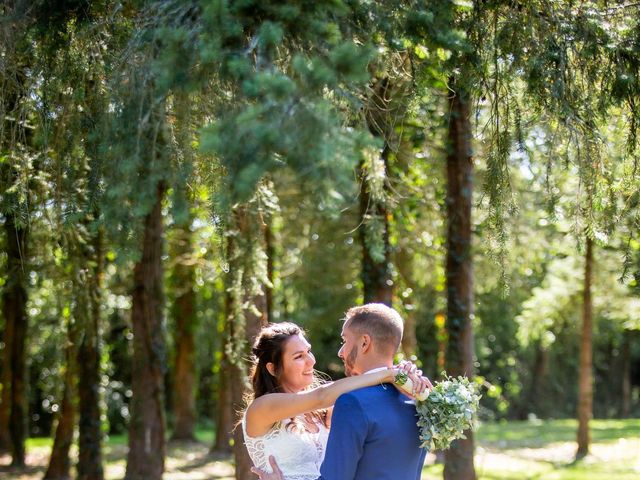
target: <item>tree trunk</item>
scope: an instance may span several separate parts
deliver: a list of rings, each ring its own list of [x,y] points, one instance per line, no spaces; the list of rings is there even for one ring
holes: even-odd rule
[[[383,303],[389,306],[392,304],[393,288],[390,265],[389,220],[389,214],[383,201],[373,199],[371,194],[366,177],[361,167],[360,213],[360,226],[359,231],[362,248],[362,275],[364,303]],[[382,243],[383,251],[376,254],[383,255],[379,258],[375,254],[372,255],[373,245],[373,234],[369,228],[374,217],[382,229]],[[389,148],[386,144],[382,153],[382,160],[385,165],[385,170],[388,163]]]
[[[76,407],[75,403],[76,387],[76,369],[75,362],[76,348],[75,344],[77,340],[75,332],[75,325],[70,321],[68,327],[68,342],[65,353],[66,357],[66,369],[64,379],[64,390],[60,413],[56,429],[54,442],[51,453],[48,467],[44,477],[45,480],[67,480],[71,478],[70,471],[71,463],[69,455],[70,449],[73,442],[73,437],[75,425]]]
[[[536,346],[532,383],[530,403],[534,406],[534,410],[537,415],[542,416],[547,412],[543,412],[543,405],[541,401],[544,397],[544,387],[547,382],[547,378],[549,363],[549,351],[543,346],[542,342],[539,341]]]
[[[414,278],[412,257],[409,251],[401,245],[398,245],[395,256],[395,261],[396,267],[406,286],[413,291],[417,291],[417,283]],[[416,322],[414,311],[407,310],[404,319],[404,328],[402,342],[402,351],[408,358],[417,353]]]
[[[82,326],[80,343],[78,348],[79,396],[79,452],[77,468],[78,480],[100,480],[104,479],[102,452],[102,438],[100,400],[100,385],[101,381],[100,362],[101,355],[99,334],[100,330],[100,310],[102,294],[103,256],[103,241],[102,232],[98,232],[93,241],[93,250],[84,252],[80,257],[86,269],[79,271],[76,288],[77,296],[76,309],[80,324]]]
[[[27,260],[28,226],[16,221],[17,216],[28,211],[30,200],[20,199],[16,192],[10,193],[10,188],[16,186],[17,176],[15,159],[11,153],[0,165],[0,187],[3,191],[3,206],[17,207],[18,213],[10,208],[0,213],[5,217],[4,228],[6,243],[6,283],[2,291],[1,306],[5,324],[2,375],[2,393],[0,399],[0,452],[10,452],[12,456],[12,466],[24,467],[27,406],[27,380],[25,350],[28,322],[26,310],[27,298]],[[6,28],[2,56],[2,72],[3,82],[0,133],[0,149],[3,153],[19,151],[18,146],[29,148],[33,145],[33,131],[18,119],[24,118],[29,107],[24,104],[29,89],[27,85],[29,66],[32,60],[28,43],[24,41],[24,30],[31,20],[23,11],[24,3],[15,0],[2,2],[4,18],[13,19],[2,26]],[[29,176],[34,179],[36,166]],[[9,84],[3,81],[11,77]]]
[[[360,191],[360,226],[359,230],[363,253],[361,278],[363,283],[363,294],[365,303],[383,303],[391,307],[393,294],[393,284],[391,272],[391,249],[389,239],[389,215],[385,198],[376,198],[372,193],[369,179],[365,169],[361,164],[360,171],[361,186]],[[383,141],[383,147],[379,159],[382,163],[384,168],[383,191],[385,197],[389,194],[389,186],[387,178],[389,171],[389,157],[392,152],[390,145],[391,137],[395,135],[394,128],[399,123],[403,109],[398,109],[392,106],[395,94],[393,82],[386,76],[375,81],[371,87],[371,91],[366,108],[365,114],[368,130]],[[381,232],[373,232],[376,223]],[[381,235],[381,239],[376,241],[376,235]],[[381,244],[375,244],[381,240]]]
[[[593,260],[593,249],[592,240],[587,236],[586,243],[583,297],[583,319],[580,349],[579,387],[578,408],[578,428],[577,437],[578,447],[575,458],[583,458],[589,453],[590,439],[589,422],[593,414],[593,381],[592,328],[592,302],[591,291]]]
[[[473,269],[471,223],[473,163],[471,153],[471,126],[469,116],[469,98],[464,90],[451,81],[450,88],[449,149],[447,160],[447,209],[448,225],[447,238],[448,242],[446,266],[447,300],[447,314],[446,325],[448,336],[446,359],[448,374],[452,376],[464,375],[471,378],[474,374],[473,363],[474,350],[472,322],[473,316]],[[474,439],[472,431],[465,431],[467,438],[454,442],[445,455],[444,480],[475,480],[476,476],[474,465]]]
[[[186,221],[180,225],[176,234],[175,251],[173,256],[176,260],[173,273],[173,285],[177,292],[172,310],[175,324],[175,356],[173,400],[173,410],[175,423],[172,440],[195,440],[195,429],[197,417],[195,392],[197,379],[196,364],[195,339],[196,320],[194,283],[195,277],[190,226],[192,216],[188,215]]]
[[[12,380],[11,363],[10,361],[13,342],[13,323],[8,321],[5,316],[5,324],[3,338],[4,347],[2,351],[2,369],[0,407],[0,454],[5,453],[9,453],[11,448],[11,439],[9,433],[9,422],[11,411],[11,384]],[[3,306],[4,304],[4,295],[3,297]],[[3,308],[3,317],[4,315],[4,306]]]
[[[242,412],[245,407],[244,397],[247,392],[249,387],[247,381],[247,371],[244,364],[236,363],[231,363],[231,400],[232,412]],[[250,472],[252,463],[245,445],[241,426],[238,425],[233,432],[234,446],[234,456],[236,467],[236,480],[255,480],[255,475]],[[266,309],[265,295],[261,295],[252,299],[254,305],[262,315],[256,314],[245,311],[246,329],[248,334],[249,342],[252,342],[260,328],[266,325],[267,321],[265,313]],[[236,418],[236,424],[241,418]]]
[[[231,378],[231,412],[242,412],[245,407],[244,397],[248,390],[247,373],[244,363],[233,362],[230,364]],[[255,480],[255,475],[250,472],[251,465],[253,465],[245,445],[241,426],[239,425],[233,431],[234,446],[233,449],[235,462],[236,472],[235,476],[236,480]],[[248,332],[252,331],[257,333],[261,327],[266,324],[266,316],[245,312],[246,326]],[[258,308],[260,312],[266,312],[266,307],[265,296],[263,295],[253,299],[254,305]],[[255,334],[249,336],[250,341],[254,340]],[[231,329],[236,328],[232,321]],[[235,422],[239,422],[240,418],[236,417]]]
[[[232,385],[235,381],[233,368],[228,353],[228,348],[233,340],[231,319],[234,309],[234,296],[231,289],[233,282],[232,274],[228,273],[226,278],[225,291],[225,319],[223,344],[218,383],[218,401],[216,419],[216,436],[213,451],[224,454],[233,452],[232,443],[234,436],[234,418]],[[227,257],[232,261],[236,252],[236,248],[234,239],[231,234],[227,239]]]
[[[265,285],[266,316],[269,320],[273,319],[273,295],[275,276],[275,265],[274,267],[275,253],[274,236],[271,224],[272,219],[267,219],[264,226],[265,246],[265,250],[267,257],[267,277],[271,285]]]
[[[231,390],[230,381],[232,373],[225,347],[223,344],[218,381],[218,399],[216,417],[216,431],[215,442],[213,446],[212,451],[223,454],[227,454],[232,452],[231,443],[230,441],[233,436],[233,430],[234,426],[231,402]]]
[[[235,465],[235,480],[252,480],[256,477],[251,473],[250,469],[253,465],[244,442],[242,428],[239,424],[233,431],[233,438],[234,442],[233,449]],[[247,390],[247,386],[244,380],[247,375],[246,369],[242,366],[236,363],[230,364],[231,380],[231,412],[242,412],[245,407],[243,399]]]
[[[627,330],[623,330],[623,340],[621,356],[622,358],[622,383],[621,414],[622,418],[629,418],[631,411],[631,400],[632,402],[631,392],[632,388],[631,383],[631,344],[630,339],[631,335],[631,331]]]
[[[16,224],[14,216],[10,214],[5,217],[6,251],[7,275],[2,297],[2,313],[5,320],[5,344],[3,374],[7,379],[7,383],[3,383],[3,402],[9,408],[8,425],[12,466],[21,467],[25,466],[25,449],[27,402],[26,349],[25,351],[28,322],[26,311],[27,296],[26,283],[26,272],[27,244],[28,232],[26,228]],[[5,387],[7,391],[5,400]]]
[[[77,480],[103,480],[104,476],[102,445],[103,440],[100,402],[101,366],[101,306],[103,302],[103,283],[105,255],[104,248],[104,233],[102,229],[92,233],[89,223],[93,220],[100,218],[99,207],[94,207],[92,214],[84,219],[87,227],[86,243],[77,245],[79,263],[76,267],[76,308],[81,335],[77,353],[79,381],[78,391],[79,401],[79,424]],[[86,93],[83,122],[87,129],[84,137],[89,164],[88,168],[97,173],[89,177],[88,192],[95,192],[99,190],[102,153],[100,149],[100,132],[106,106],[104,97],[100,89],[100,82],[90,76],[86,78],[84,88]],[[84,200],[90,206],[93,202],[89,198]],[[114,352],[110,354],[112,362]]]
[[[248,390],[246,363],[244,359],[249,355],[245,345],[241,344],[246,340],[250,345],[262,326],[268,323],[265,293],[249,297],[249,292],[253,290],[250,285],[255,267],[252,262],[256,262],[255,249],[263,248],[264,236],[261,232],[260,224],[256,215],[250,212],[249,207],[243,205],[234,208],[233,217],[234,223],[233,234],[229,236],[228,251],[232,276],[228,277],[230,284],[227,289],[226,307],[227,329],[227,345],[234,354],[229,360],[231,400],[231,413],[236,416],[234,424],[240,420],[235,414],[243,411],[245,407],[244,397]],[[235,475],[236,480],[252,480],[256,477],[250,472],[252,464],[244,443],[242,429],[238,426],[233,432],[234,445]],[[237,318],[239,314],[244,318]]]
[[[132,299],[132,321],[134,337],[134,350],[133,357],[131,415],[129,431],[129,448],[125,480],[161,480],[164,468],[165,448],[164,384],[165,362],[165,344],[163,334],[163,274],[162,267],[163,233],[161,205],[164,192],[164,188],[158,185],[156,201],[152,211],[145,217],[142,257],[136,264],[134,270],[134,289]]]
[[[397,239],[393,249],[393,258],[395,266],[406,287],[410,288],[412,292],[417,293],[421,288],[416,276],[420,277],[423,273],[415,264],[415,256],[411,246],[415,241],[415,235],[407,235],[408,231],[398,231],[396,235]],[[398,146],[395,158],[395,168],[402,174],[409,176],[416,160],[414,149],[414,143],[411,133],[415,126],[402,125],[402,132],[398,137]],[[406,356],[416,355],[418,351],[418,343],[416,335],[417,325],[416,311],[408,306],[416,301],[412,294],[407,297],[395,296],[403,303],[405,314],[404,318],[405,322],[402,343],[402,349]],[[408,214],[419,215],[418,210]],[[427,364],[425,363],[422,368],[426,370]],[[416,209],[423,208],[416,205]],[[400,212],[401,216],[406,214]]]
[[[196,391],[198,380],[195,337],[197,325],[195,285],[195,267],[191,227],[193,219],[192,210],[193,199],[189,194],[187,184],[191,177],[190,169],[193,162],[193,131],[191,123],[191,102],[187,92],[177,91],[174,97],[174,107],[176,118],[174,129],[178,150],[176,154],[183,157],[181,167],[183,180],[174,189],[174,202],[178,207],[176,217],[175,233],[171,256],[175,261],[171,277],[173,290],[175,295],[172,307],[172,314],[174,321],[174,344],[175,342],[172,397],[174,420],[172,439],[194,441],[197,418]]]
[[[415,317],[411,311],[404,316],[404,329],[401,348],[407,359],[416,355],[417,351],[416,324]]]

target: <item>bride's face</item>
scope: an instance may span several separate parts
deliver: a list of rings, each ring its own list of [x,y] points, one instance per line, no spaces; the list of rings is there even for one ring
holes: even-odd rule
[[[316,362],[315,358],[311,350],[311,346],[307,340],[301,335],[296,335],[288,339],[284,347],[282,361],[282,370],[281,383],[284,390],[291,392],[298,392],[310,386],[314,382],[313,368]]]

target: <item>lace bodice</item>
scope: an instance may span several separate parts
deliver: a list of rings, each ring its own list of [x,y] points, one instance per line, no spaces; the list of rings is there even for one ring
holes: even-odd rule
[[[291,420],[285,420],[277,424],[268,432],[264,435],[259,437],[250,437],[246,430],[246,412],[242,420],[243,435],[248,452],[255,466],[260,469],[270,473],[273,472],[267,459],[270,455],[274,456],[286,480],[316,480],[320,475],[320,466],[324,458],[329,431],[326,426],[320,424],[318,433],[300,432],[285,429]]]

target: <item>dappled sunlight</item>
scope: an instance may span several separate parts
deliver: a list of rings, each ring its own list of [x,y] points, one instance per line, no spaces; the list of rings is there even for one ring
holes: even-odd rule
[[[209,454],[209,445],[193,442],[174,445],[169,443],[165,465],[164,480],[233,480],[234,470],[229,458],[222,459],[218,456]],[[0,477],[4,480],[40,480],[46,469],[50,451],[50,446],[33,446],[28,449],[27,460],[28,468],[18,471],[9,467],[11,459],[9,455],[0,455]],[[105,447],[105,480],[119,480],[124,478],[126,469],[126,447],[121,445]],[[38,443],[45,443],[44,439]]]
[[[191,442],[177,444],[171,449],[171,453],[168,457],[165,465],[167,472],[164,476],[165,479],[174,480],[193,479],[191,480],[208,479],[219,479],[232,478],[234,474],[233,468],[227,459],[221,459],[217,456],[211,454],[208,446],[201,443]]]
[[[592,431],[594,439],[590,455],[576,463],[575,422],[570,420],[484,424],[479,428],[475,462],[479,480],[628,480],[640,478],[640,419],[623,420],[594,420]],[[212,437],[210,430],[201,430],[198,437],[207,441],[191,442],[168,442],[164,480],[233,480],[234,470],[230,458],[209,453]],[[51,439],[29,439],[27,457],[28,469],[21,471],[9,469],[10,458],[7,454],[0,456],[0,477],[4,480],[40,480],[46,468],[51,446]],[[126,438],[114,437],[105,446],[105,480],[124,479],[126,465]],[[443,464],[436,464],[436,455],[428,453],[422,478],[431,480],[442,477]],[[72,452],[75,463],[76,448]]]
[[[50,448],[46,447],[39,447],[27,450],[26,459],[27,468],[19,470],[10,467],[11,459],[10,455],[6,454],[0,454],[0,478],[5,478],[13,480],[30,480],[41,479],[44,475],[47,463],[49,458]]]
[[[488,424],[483,424],[478,431],[478,445],[476,449],[475,463],[478,480],[630,480],[639,478],[640,470],[640,422],[637,418],[628,420],[594,420],[592,428],[593,441],[590,455],[579,461],[575,461],[576,448],[575,437],[576,422],[572,420],[565,420],[534,422],[515,422]],[[443,465],[435,463],[435,456],[428,455],[423,479],[441,478]]]
[[[505,429],[503,424],[497,423],[490,423],[484,424],[477,434],[480,442],[493,448],[503,449],[520,448],[548,448],[553,444],[559,442],[570,442],[575,440],[577,421],[572,419],[557,420],[515,421],[508,422],[509,427]],[[640,436],[640,420],[635,419],[627,420],[591,420],[590,425],[593,440],[599,442],[616,442],[621,438],[632,438]]]
[[[105,464],[105,478],[107,479],[124,478],[125,473],[126,469],[126,463],[124,457],[123,459],[115,462],[110,462]]]
[[[636,478],[639,471],[638,452],[640,452],[640,438],[620,439],[614,442],[593,443],[590,455],[575,463],[576,442],[563,442],[549,443],[543,448],[519,448],[503,450],[479,447],[476,454],[476,465],[479,478],[522,479],[597,479],[604,475],[615,475],[616,479]]]
[[[478,447],[475,458],[476,462],[476,471],[480,478],[484,478],[485,474],[491,475],[500,472],[500,478],[541,478],[541,475],[549,472],[553,467],[536,461],[524,455],[514,455],[515,451],[509,451],[509,453],[495,452]]]

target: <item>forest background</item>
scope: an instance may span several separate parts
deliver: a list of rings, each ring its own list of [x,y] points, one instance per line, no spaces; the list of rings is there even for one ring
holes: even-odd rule
[[[194,440],[197,426],[214,430],[211,449],[234,454],[236,479],[250,479],[248,458],[233,424],[246,387],[248,345],[261,324],[292,320],[307,329],[321,371],[339,379],[339,321],[349,306],[374,301],[394,306],[407,322],[401,355],[415,359],[433,380],[446,373],[472,376],[482,389],[481,421],[578,418],[576,458],[589,454],[591,420],[640,416],[640,274],[638,132],[640,85],[640,5],[627,1],[384,1],[32,1],[9,0],[0,5],[0,223],[2,227],[0,262],[0,449],[17,469],[24,467],[27,437],[54,436],[46,478],[68,478],[71,470],[70,446],[77,441],[76,478],[103,479],[105,438],[127,433],[126,479],[162,478],[167,439]],[[444,454],[444,478],[476,479],[472,433]]]

